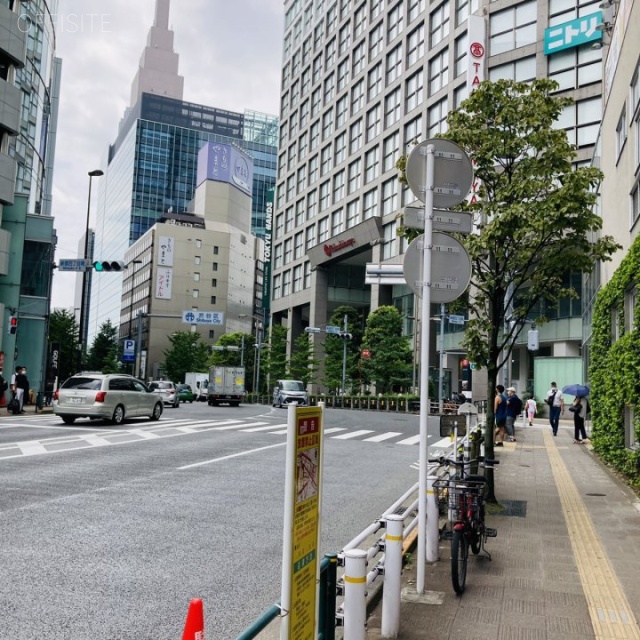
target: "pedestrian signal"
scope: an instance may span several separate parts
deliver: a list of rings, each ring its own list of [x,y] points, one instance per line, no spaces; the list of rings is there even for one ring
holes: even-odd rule
[[[97,261],[93,263],[94,270],[98,272],[119,272],[123,271],[125,267],[125,263],[122,261]]]
[[[9,334],[15,335],[17,332],[18,320],[17,316],[13,315],[11,315],[9,319],[8,330]]]

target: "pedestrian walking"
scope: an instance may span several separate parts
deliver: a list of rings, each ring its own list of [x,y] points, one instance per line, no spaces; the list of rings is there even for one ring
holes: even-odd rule
[[[510,442],[516,442],[515,431],[515,423],[517,418],[522,412],[522,400],[517,395],[515,387],[509,387],[507,390],[506,428],[507,435]]]
[[[26,373],[26,368],[21,366],[16,368],[15,384],[16,392],[16,397],[19,403],[19,413],[25,413],[24,409],[25,399],[26,397],[28,400],[29,388],[29,382]]]
[[[585,397],[576,396],[572,404],[569,408],[569,411],[573,413],[574,425],[574,444],[581,444],[588,439],[585,428],[585,419],[587,411],[587,401]]]
[[[496,395],[494,401],[495,433],[494,432],[495,446],[498,447],[503,447],[505,436],[505,432],[507,412],[507,399],[504,393],[504,385],[496,385]]]
[[[534,417],[535,417],[537,410],[537,406],[536,401],[534,396],[530,397],[526,403],[525,408],[527,415],[529,426],[532,426]]]
[[[549,407],[549,420],[554,436],[557,436],[560,416],[564,411],[564,402],[562,394],[558,388],[556,382],[552,382],[551,387],[547,394],[545,402]]]

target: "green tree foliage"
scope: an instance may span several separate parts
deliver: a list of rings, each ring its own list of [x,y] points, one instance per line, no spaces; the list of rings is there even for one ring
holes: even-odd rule
[[[118,330],[109,319],[100,326],[99,333],[95,336],[86,358],[86,369],[92,371],[100,371],[104,373],[114,373],[120,370],[118,359]]]
[[[472,274],[469,302],[469,317],[463,342],[469,358],[487,369],[489,402],[488,423],[493,425],[493,394],[499,370],[510,359],[512,347],[535,307],[543,300],[553,306],[562,298],[576,296],[576,291],[563,285],[563,275],[570,270],[590,273],[598,260],[608,260],[618,246],[610,236],[596,237],[603,224],[594,209],[602,173],[594,167],[574,168],[575,152],[564,131],[555,124],[562,111],[572,103],[571,99],[556,95],[558,84],[546,78],[526,83],[503,80],[482,83],[448,118],[447,138],[459,144],[471,157],[480,187],[476,203],[463,203],[460,208],[472,212],[479,231],[462,239],[471,258]],[[490,436],[486,443],[488,456],[493,454],[493,442]]]
[[[58,378],[61,383],[77,371],[79,342],[79,326],[72,311],[65,309],[56,309],[51,314],[49,320],[49,346],[54,343],[60,343],[60,355],[58,363]]]
[[[263,347],[260,370],[260,387],[259,392],[264,392],[268,390],[268,383],[273,384],[274,380],[289,377],[289,368],[287,358],[287,328],[279,324],[275,324],[270,327],[269,343],[268,347]]]
[[[203,340],[200,334],[188,332],[177,332],[168,337],[171,343],[171,347],[164,351],[165,359],[163,363],[163,368],[168,378],[177,383],[184,382],[186,372],[193,371],[207,371],[207,367],[209,356],[209,349],[207,344]]]
[[[289,373],[293,379],[304,381],[305,386],[313,381],[319,362],[315,355],[315,347],[312,334],[303,333],[295,340],[289,364]]]
[[[409,388],[411,381],[412,354],[408,338],[402,335],[402,316],[395,306],[382,306],[368,316],[361,347],[367,349],[371,352],[371,358],[362,361],[362,367],[367,376],[376,386],[376,391],[380,393],[389,393]]]
[[[362,318],[360,313],[351,306],[344,305],[335,309],[330,318],[329,325],[338,326],[344,332],[344,319],[347,315],[347,332],[352,335],[352,339],[346,341],[347,351],[346,361],[345,392],[350,393],[360,386],[360,372],[359,368],[360,348],[362,341]],[[324,339],[325,362],[324,367],[324,383],[327,388],[333,391],[342,388],[342,375],[344,355],[344,340],[338,335],[325,334]]]

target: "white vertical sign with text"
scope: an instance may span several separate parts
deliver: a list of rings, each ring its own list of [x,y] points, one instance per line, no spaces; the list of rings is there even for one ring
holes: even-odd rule
[[[476,89],[479,84],[487,78],[486,22],[483,16],[475,15],[471,15],[468,19],[468,46],[467,57],[468,61],[467,82],[467,91],[469,95]],[[466,199],[469,204],[474,204],[479,200],[478,195],[480,184],[478,178],[474,177],[470,192]]]
[[[174,255],[175,239],[172,237],[164,236],[160,236],[158,246],[158,255],[157,264],[163,266],[171,267],[174,266]]]
[[[158,299],[171,299],[172,293],[172,268],[159,268],[157,272],[156,278],[155,297]]]

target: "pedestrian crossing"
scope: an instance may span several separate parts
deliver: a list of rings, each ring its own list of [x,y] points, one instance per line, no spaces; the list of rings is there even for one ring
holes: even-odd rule
[[[81,449],[111,446],[209,432],[225,432],[234,431],[248,433],[262,433],[277,436],[287,435],[287,424],[257,419],[216,419],[193,420],[188,418],[166,419],[139,427],[134,424],[114,428],[88,422],[80,421],[71,426],[61,425],[57,419],[50,416],[43,416],[13,425],[21,428],[65,430],[63,436],[20,441],[0,444],[0,460],[56,453]],[[324,430],[325,438],[340,441],[355,440],[376,444],[383,443],[404,446],[413,446],[419,444],[419,435],[408,436],[402,432],[394,431],[376,432],[370,429],[350,429],[346,427],[329,427]]]

